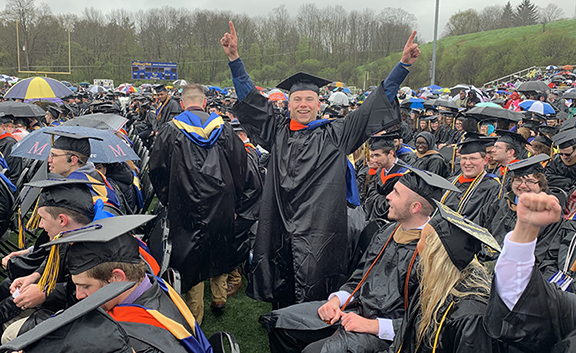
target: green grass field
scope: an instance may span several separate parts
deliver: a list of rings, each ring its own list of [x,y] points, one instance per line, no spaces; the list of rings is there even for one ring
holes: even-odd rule
[[[233,333],[237,339],[242,353],[252,353],[269,352],[268,341],[266,330],[257,322],[260,315],[272,310],[272,304],[256,301],[245,295],[246,281],[244,277],[242,289],[234,296],[228,299],[225,308],[221,313],[215,313],[210,309],[211,297],[209,281],[205,285],[205,293],[204,300],[205,306],[204,319],[201,327],[206,336],[209,337],[217,331],[227,331]]]

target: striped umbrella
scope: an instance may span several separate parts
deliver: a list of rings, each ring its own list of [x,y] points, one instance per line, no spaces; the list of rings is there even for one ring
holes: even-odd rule
[[[67,96],[71,94],[71,91],[63,84],[59,81],[50,78],[42,77],[33,77],[21,81],[16,84],[5,94],[5,98],[22,99],[31,99],[54,98]]]

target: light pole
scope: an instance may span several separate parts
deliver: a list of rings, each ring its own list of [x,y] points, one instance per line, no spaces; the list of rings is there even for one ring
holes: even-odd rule
[[[435,83],[436,60],[437,40],[438,29],[439,11],[439,0],[436,0],[435,18],[434,31],[434,41],[433,45],[432,64],[431,85],[434,85]]]

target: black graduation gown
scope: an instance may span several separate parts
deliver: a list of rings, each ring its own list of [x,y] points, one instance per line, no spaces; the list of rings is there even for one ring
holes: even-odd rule
[[[170,262],[170,266],[178,270],[182,277],[182,290],[187,291],[194,285],[204,280],[230,271],[240,264],[241,260],[237,259],[234,229],[234,217],[236,201],[241,198],[245,180],[246,166],[246,152],[243,144],[227,122],[222,126],[223,130],[216,143],[212,148],[206,149],[197,145],[175,126],[172,121],[161,127],[151,152],[150,165],[150,178],[160,202],[168,207],[168,219],[173,250]],[[199,111],[193,112],[205,120],[209,116],[206,113]]]
[[[449,296],[438,314],[439,320],[443,317],[451,302],[454,302],[447,315],[441,327],[435,352],[466,353],[488,353],[493,351],[493,342],[484,329],[483,322],[488,298],[477,295],[471,295],[461,298],[456,298]],[[411,301],[409,308],[406,312],[400,331],[396,334],[391,351],[400,353],[433,352],[433,348],[428,344],[422,344],[416,352],[418,323],[421,316],[420,297],[418,292]]]
[[[383,221],[388,221],[387,215],[389,207],[389,204],[385,197],[393,190],[394,186],[401,176],[407,169],[397,164],[394,164],[388,173],[386,174],[384,169],[380,169],[378,170],[367,198],[364,209],[369,221],[377,221],[379,225],[383,225]]]
[[[456,181],[455,186],[462,192],[458,193],[450,191],[447,196],[444,202],[445,205],[465,216],[470,220],[486,228],[486,225],[481,224],[481,216],[484,205],[490,205],[490,207],[495,207],[498,201],[497,199],[500,185],[495,175],[491,174],[486,174],[474,190],[462,207],[459,206],[460,201],[465,195],[472,182],[464,182]],[[458,178],[458,175],[450,179],[451,182]]]
[[[171,121],[171,120],[182,112],[180,105],[171,97],[164,103],[159,114],[156,116],[158,123],[157,127],[159,132],[162,126]]]
[[[564,220],[562,216],[560,221],[549,225],[545,227],[541,227],[539,233],[534,254],[538,268],[545,278],[549,278],[558,271],[558,257],[561,240],[565,238],[569,228],[563,227]],[[510,205],[514,206],[513,201],[515,196],[513,192],[509,192],[499,203],[498,210],[489,228],[487,228],[498,242],[503,245],[506,234],[514,229],[517,219],[516,211],[512,210]]]
[[[333,291],[346,281],[350,254],[348,232],[346,186],[347,155],[353,153],[373,134],[399,122],[399,108],[396,100],[390,104],[381,85],[361,106],[346,117],[309,130],[291,131],[289,127],[290,120],[282,115],[275,114],[271,104],[254,87],[242,101],[235,104],[234,110],[243,127],[254,138],[270,153],[260,212],[258,231],[255,242],[253,259],[247,294],[257,300],[279,302],[284,306],[299,302],[324,299]]]
[[[545,167],[544,172],[548,181],[548,185],[560,188],[566,192],[567,192],[569,196],[574,189],[576,185],[576,165],[568,166],[562,161],[560,156],[556,155]]]
[[[115,182],[118,186],[125,200],[128,207],[127,210],[127,214],[132,214],[132,211],[136,209],[137,198],[135,189],[133,184],[134,176],[129,166],[125,163],[116,163],[108,165],[106,173],[106,178]]]
[[[424,156],[420,158],[416,158],[411,165],[416,168],[424,170],[435,173],[445,178],[449,176],[449,171],[448,166],[444,158],[438,152],[433,151],[437,153],[432,153]]]
[[[511,312],[498,294],[493,280],[491,294],[486,312],[484,324],[487,332],[491,337],[505,342],[509,347],[508,351],[535,352],[574,352],[576,345],[575,333],[576,329],[576,298],[574,294],[562,291],[557,285],[549,283],[534,267],[529,283]]]
[[[408,269],[416,249],[417,239],[406,244],[400,244],[392,239],[368,275],[366,280],[345,309],[345,312],[353,312],[367,319],[387,318],[391,319],[396,332],[400,329],[405,310],[405,297],[409,300],[417,290],[418,284],[417,268],[419,260],[418,255],[408,276]],[[327,301],[318,301],[307,303],[297,304],[262,315],[260,321],[269,332],[275,329],[304,330],[320,330],[329,327],[318,315],[316,310]],[[370,334],[346,332],[338,322],[336,331],[324,345],[322,352],[348,352],[357,353],[369,351],[377,351],[381,342],[378,336]],[[378,255],[398,224],[393,223],[375,234],[367,250],[350,278],[340,289],[352,293]],[[407,276],[409,289],[405,292]]]

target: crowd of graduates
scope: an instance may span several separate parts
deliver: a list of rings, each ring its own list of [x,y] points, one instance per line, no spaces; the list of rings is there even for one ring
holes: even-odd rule
[[[219,90],[191,83],[178,90],[159,85],[138,93],[106,91],[96,94],[83,89],[45,107],[45,115],[24,116],[6,110],[0,114],[1,189],[4,281],[0,283],[0,321],[3,325],[2,349],[10,351],[105,352],[219,352],[223,336],[230,339],[232,352],[240,351],[231,333],[220,332],[209,340],[202,334],[204,282],[210,280],[211,310],[226,310],[226,300],[242,287],[242,272],[248,278],[247,296],[272,303],[274,310],[261,316],[259,322],[267,329],[271,352],[457,352],[570,351],[576,320],[569,314],[576,303],[572,285],[576,262],[576,98],[569,89],[571,72],[556,72],[524,82],[482,90],[462,84],[453,89],[425,88],[417,92],[401,85],[420,53],[412,32],[400,61],[380,84],[355,97],[328,80],[304,73],[293,74],[272,90],[255,86],[237,52],[238,38],[232,23],[221,41],[235,89]],[[75,133],[65,128],[78,117],[93,118],[100,113],[126,119],[112,132],[134,150],[141,160],[106,163],[92,163],[96,135]],[[44,163],[11,155],[37,129],[51,135],[50,151]],[[550,80],[536,89],[525,84]],[[18,249],[9,234],[18,234]]]

